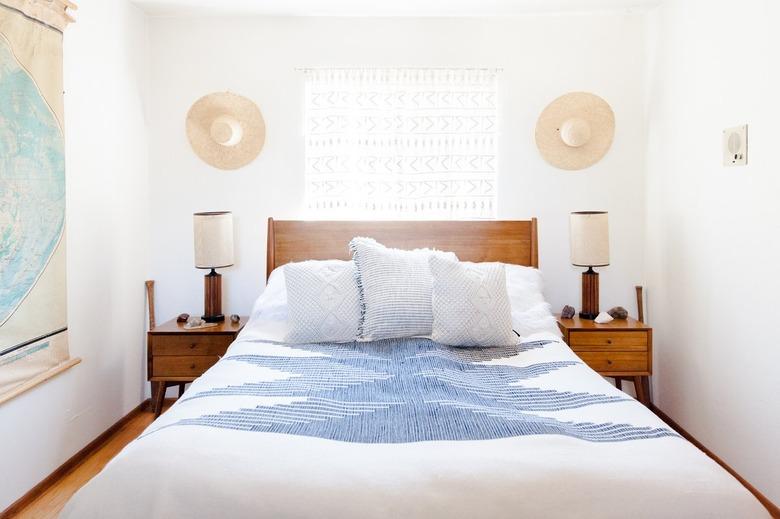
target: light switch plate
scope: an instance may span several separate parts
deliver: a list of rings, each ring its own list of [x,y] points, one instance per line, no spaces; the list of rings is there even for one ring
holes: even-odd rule
[[[728,128],[723,131],[723,166],[741,166],[747,164],[748,142],[748,125],[735,126],[737,127]]]

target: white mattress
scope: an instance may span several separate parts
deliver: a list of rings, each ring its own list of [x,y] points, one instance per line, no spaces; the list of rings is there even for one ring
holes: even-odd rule
[[[60,516],[65,519],[160,518],[275,518],[290,517],[387,518],[645,517],[738,518],[767,517],[767,512],[743,486],[699,450],[669,430],[653,413],[615,388],[582,363],[554,332],[526,338],[531,343],[514,354],[471,358],[469,352],[435,350],[436,361],[451,362],[466,355],[465,373],[481,365],[511,373],[531,373],[503,389],[556,396],[556,401],[571,402],[574,395],[584,395],[579,405],[550,409],[534,404],[516,416],[484,417],[494,411],[457,408],[456,423],[437,423],[445,413],[425,415],[433,421],[409,423],[397,418],[383,427],[371,410],[345,428],[319,427],[315,421],[330,422],[344,417],[313,415],[295,423],[295,413],[258,417],[250,412],[299,406],[313,396],[269,391],[281,380],[300,385],[307,374],[291,377],[275,363],[274,358],[326,362],[329,355],[352,355],[343,351],[279,345],[280,330],[278,318],[260,315],[253,318],[226,356],[188,389],[184,397],[132,442],[69,502]],[[353,377],[361,389],[365,402],[403,400],[405,395],[373,395],[368,386],[387,383],[387,378],[365,379],[365,366],[378,362],[392,372],[396,367],[366,344],[360,370],[348,361],[342,377],[346,386]],[[403,362],[429,358],[419,339],[414,345],[388,344],[383,351],[405,346],[417,351]],[[589,429],[586,424],[621,424],[620,435],[610,428]],[[507,428],[490,428],[500,419]],[[541,428],[528,427],[525,416]],[[235,388],[255,387],[244,393]]]

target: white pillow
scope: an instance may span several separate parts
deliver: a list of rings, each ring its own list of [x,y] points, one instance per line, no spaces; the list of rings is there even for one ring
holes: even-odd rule
[[[369,238],[356,237],[352,239],[349,245],[357,269],[362,311],[361,338],[368,341],[384,339],[420,336],[431,336],[433,318],[431,306],[432,288],[432,279],[428,261],[431,256],[441,256],[457,261],[455,254],[425,249],[418,249],[409,251],[388,248]]]
[[[357,339],[361,313],[359,301],[359,294],[354,262],[336,260],[318,261],[313,260],[296,263],[291,263],[284,266],[284,275],[286,282],[288,314],[288,330],[285,341],[289,343],[324,342],[350,342]]]
[[[543,279],[539,270],[535,268],[511,264],[505,264],[507,283],[507,289],[512,309],[512,318],[514,330],[523,338],[541,332],[548,332],[559,336],[560,332],[550,306],[546,301],[543,294]]]
[[[536,305],[545,301],[543,293],[543,282],[541,274],[537,268],[530,267],[512,264],[504,264],[506,272],[507,289],[512,305],[513,310],[522,311],[526,311]]]
[[[284,275],[284,267],[282,266],[273,270],[268,279],[267,284],[263,291],[254,303],[251,313],[251,320],[258,319],[266,316],[270,313],[277,318],[281,316],[286,322],[287,316],[287,300],[286,283]]]
[[[432,308],[433,316],[432,341],[454,346],[506,346],[516,344],[519,339],[513,330],[511,307],[506,285],[505,266],[500,263],[478,263],[460,262],[432,255],[429,262],[433,279]]]

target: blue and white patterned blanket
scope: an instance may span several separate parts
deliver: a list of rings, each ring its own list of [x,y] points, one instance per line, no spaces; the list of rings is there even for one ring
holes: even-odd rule
[[[513,357],[530,350],[543,348],[555,341],[534,341],[511,347],[467,349],[444,346],[425,339],[394,339],[367,343],[286,346],[273,354],[246,353],[227,356],[222,362],[239,363],[284,374],[283,378],[254,380],[250,376],[239,382],[188,393],[182,402],[233,396],[262,398],[292,397],[290,402],[257,405],[219,411],[181,419],[166,426],[171,427],[193,425],[240,430],[302,435],[349,442],[372,443],[397,443],[448,440],[482,440],[517,436],[547,434],[564,435],[594,442],[609,442],[675,436],[668,428],[642,427],[624,423],[561,420],[539,414],[626,401],[631,397],[540,388],[538,383],[548,374],[580,364],[577,360],[550,361],[518,366],[489,362]]]

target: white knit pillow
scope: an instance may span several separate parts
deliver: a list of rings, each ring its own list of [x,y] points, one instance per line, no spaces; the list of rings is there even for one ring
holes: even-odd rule
[[[434,256],[430,258],[430,266],[433,277],[432,308],[433,316],[432,341],[454,346],[503,346],[517,344],[518,338],[512,328],[512,311],[507,291],[504,265],[499,263],[478,263],[458,262]]]
[[[358,273],[358,278],[363,315],[360,335],[363,340],[378,340],[383,339],[422,336],[431,336],[433,317],[431,307],[432,279],[429,264],[429,257],[442,257],[457,261],[455,253],[435,251],[429,249],[403,250],[387,248],[370,238],[355,237],[349,242]]]
[[[354,262],[336,260],[318,261],[312,260],[298,263],[291,263],[284,266],[284,273],[287,291],[288,327],[286,342],[293,343],[316,342],[351,342],[357,339],[361,313],[359,301],[359,295]]]

